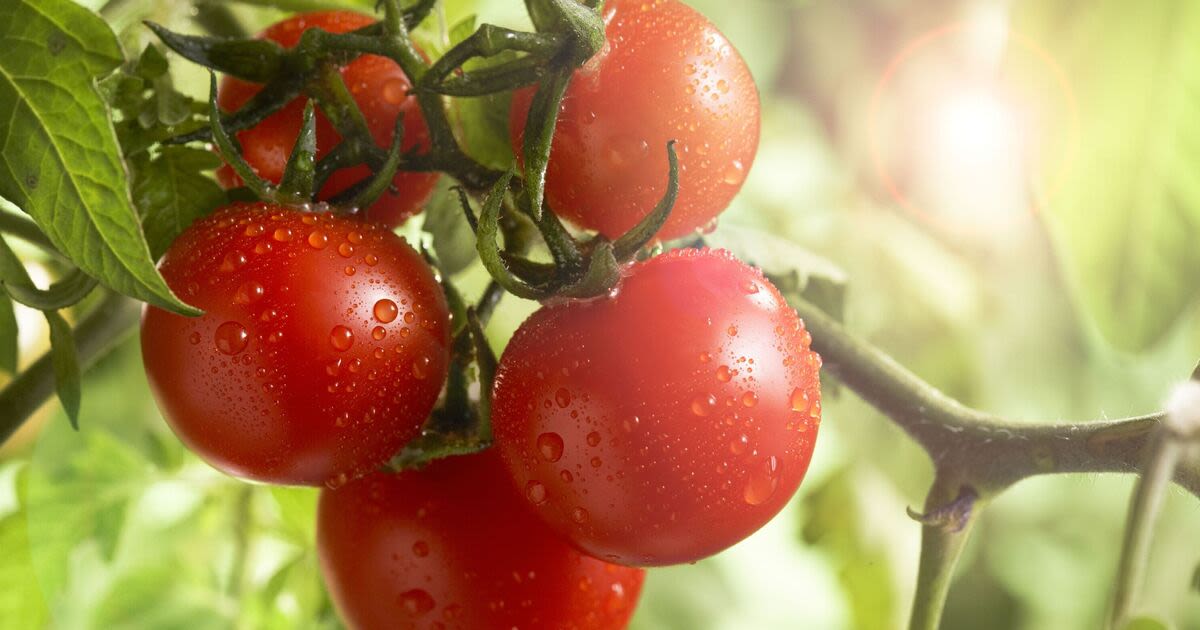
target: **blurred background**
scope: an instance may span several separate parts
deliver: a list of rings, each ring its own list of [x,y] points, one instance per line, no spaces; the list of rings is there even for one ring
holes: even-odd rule
[[[751,256],[770,271],[793,269],[845,280],[843,319],[851,330],[877,344],[924,378],[966,404],[1031,422],[1109,418],[1155,411],[1173,384],[1188,375],[1200,356],[1200,46],[1200,4],[1193,1],[1041,0],[692,0],[738,47],[758,80],[764,105],[761,148],[743,191],[709,239]],[[130,339],[86,375],[80,433],[72,431],[55,401],[0,451],[0,628],[336,628],[340,626],[320,583],[312,542],[316,490],[254,486],[223,477],[186,452],[163,423],[147,391],[136,339]],[[634,629],[901,628],[906,623],[915,576],[919,529],[904,507],[921,505],[932,471],[921,451],[851,392],[827,387],[823,431],[809,476],[788,509],[757,534],[721,555],[687,566],[651,570]],[[1027,480],[1000,497],[983,515],[952,588],[944,628],[1068,630],[1100,628],[1110,593],[1132,477],[1075,475]],[[1200,628],[1200,501],[1172,488],[1157,532],[1140,609],[1177,628]],[[223,20],[254,32],[292,9],[371,4],[370,0],[184,1],[80,0],[114,23],[129,52],[148,44],[140,18],[197,34]],[[520,27],[524,9],[518,0],[447,0],[422,35],[434,42],[464,17]],[[509,296],[489,328],[498,349],[533,306]],[[25,358],[33,359],[46,342],[38,317],[27,311],[21,319]],[[172,56],[178,89],[202,97],[207,79]],[[481,287],[483,273],[472,265],[460,272],[466,286]],[[419,236],[420,217],[404,230]]]

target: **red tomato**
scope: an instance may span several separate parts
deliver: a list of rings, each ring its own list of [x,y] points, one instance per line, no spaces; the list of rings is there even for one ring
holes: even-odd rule
[[[493,453],[441,459],[423,470],[393,475],[377,474],[321,495],[318,518],[318,546],[324,578],[338,610],[349,627],[361,630],[438,629],[489,630],[529,629],[596,630],[624,628],[634,610],[645,574],[643,570],[617,566],[583,555],[547,530],[509,487],[504,470]]]
[[[302,213],[267,204],[235,204],[193,224],[170,246],[159,267],[174,292],[206,312],[201,318],[188,318],[150,307],[145,311],[141,332],[143,359],[151,387],[169,425],[190,448],[215,467],[235,476],[282,484],[340,484],[383,463],[417,433],[435,403],[447,373],[449,339],[448,306],[428,264],[403,239],[379,227],[327,214]]]
[[[662,239],[682,236],[713,221],[740,189],[756,153],[760,129],[760,105],[756,86],[743,60],[723,35],[702,15],[677,0],[608,0],[605,4],[607,46],[574,75],[562,103],[546,178],[546,198],[557,213],[579,225],[616,239],[652,210],[665,190],[668,171],[665,145],[674,138],[681,165],[679,198],[668,221],[658,234]],[[526,89],[515,93],[510,122],[513,147],[520,156],[525,122],[534,91]]]
[[[551,527],[591,555],[628,565],[662,565],[694,561],[729,547],[761,527],[787,503],[806,473],[820,420],[819,357],[809,349],[811,339],[794,311],[762,274],[723,251],[677,250],[633,266],[612,298],[542,307],[517,329],[501,359],[494,391],[493,425],[496,442],[514,482]]]
[[[412,84],[397,64],[383,56],[363,55],[341,69],[342,77],[366,119],[376,143],[385,148],[392,142],[396,116],[405,115],[402,147],[407,151],[430,148],[429,133],[415,98],[407,94]],[[300,97],[252,128],[238,133],[245,160],[263,177],[275,183],[280,181],[289,155],[301,128],[306,98]],[[389,191],[365,211],[368,219],[391,227],[401,224],[410,216],[419,212],[431,193],[438,175],[424,172],[399,172],[393,181],[395,192]],[[269,27],[260,36],[289,48],[297,45],[303,32],[313,27],[340,34],[375,22],[370,16],[344,11],[332,11],[297,15]],[[226,76],[219,89],[218,103],[225,111],[234,111],[251,99],[263,86]],[[318,194],[319,199],[328,199],[371,174],[365,164],[335,171]],[[318,157],[322,157],[339,142],[340,137],[325,117],[317,110],[317,139]],[[218,179],[227,189],[241,185],[240,178],[227,166],[218,171]]]

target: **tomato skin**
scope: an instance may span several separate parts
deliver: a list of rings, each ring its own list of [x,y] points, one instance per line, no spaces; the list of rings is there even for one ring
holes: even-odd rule
[[[513,480],[552,528],[591,555],[626,565],[649,566],[691,562],[723,550],[760,528],[786,504],[806,473],[820,420],[819,357],[809,349],[811,337],[777,290],[758,272],[720,250],[677,250],[631,267],[612,298],[542,307],[521,325],[501,357],[494,393],[493,425],[495,440]]]
[[[323,575],[336,606],[349,627],[360,630],[426,628],[478,630],[521,628],[552,628],[558,630],[613,630],[625,627],[636,605],[645,571],[611,564],[583,555],[552,534],[527,508],[509,486],[501,464],[493,452],[438,460],[425,469],[393,475],[376,474],[335,490],[323,490],[319,505],[317,539]]]
[[[396,116],[404,114],[402,147],[405,151],[428,150],[431,146],[429,132],[415,97],[407,96],[412,84],[397,64],[383,56],[363,55],[341,69],[343,79],[365,117],[375,142],[385,149],[392,143]],[[238,132],[237,136],[243,149],[243,156],[259,175],[275,183],[280,181],[289,155],[301,128],[306,97],[299,97],[252,128]],[[438,177],[436,173],[400,171],[393,180],[395,192],[390,190],[364,212],[367,219],[391,227],[397,226],[420,210],[429,197]],[[340,34],[375,23],[372,17],[348,11],[331,11],[296,15],[268,28],[259,36],[289,48],[297,45],[304,31],[312,27]],[[236,111],[261,90],[262,86],[227,76],[222,80],[218,93],[218,104],[226,112]],[[370,175],[370,170],[364,165],[336,170],[317,194],[318,199],[326,200]],[[322,157],[339,142],[340,136],[318,108],[317,113],[317,155]],[[227,188],[241,186],[241,180],[227,165],[218,170],[218,179]]]
[[[701,14],[677,0],[610,0],[605,3],[607,46],[574,75],[563,99],[546,177],[546,198],[557,213],[576,224],[616,239],[650,212],[665,191],[668,170],[665,147],[674,138],[681,166],[679,198],[669,219],[658,235],[665,240],[682,236],[715,220],[740,189],[755,157],[760,133],[760,104],[756,86],[744,61],[723,35]],[[512,144],[519,157],[533,89],[517,91],[509,119]]]
[[[141,332],[143,358],[150,386],[166,420],[183,442],[213,466],[231,475],[279,484],[338,484],[379,466],[417,433],[437,398],[447,373],[449,338],[448,308],[438,283],[420,255],[401,238],[377,226],[327,214],[303,213],[267,204],[234,204],[194,223],[170,247],[158,267],[171,288],[186,301],[206,312],[201,318],[187,318],[151,306],[144,311]]]

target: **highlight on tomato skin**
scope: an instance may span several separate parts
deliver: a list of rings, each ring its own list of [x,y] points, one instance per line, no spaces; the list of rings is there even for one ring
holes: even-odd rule
[[[678,238],[710,224],[726,208],[742,186],[754,160],[760,136],[760,103],[757,87],[743,59],[725,37],[705,16],[678,0],[608,0],[604,8],[607,42],[605,48],[573,75],[562,102],[546,175],[546,199],[555,212],[581,227],[615,239],[630,229],[655,206],[664,191],[668,168],[664,152],[667,142],[675,139],[680,165],[680,193],[675,207],[658,236],[663,239]],[[510,137],[515,154],[521,157],[524,129],[534,90],[529,88],[515,91],[510,116]]]
[[[397,64],[390,59],[373,55],[362,55],[340,69],[343,79],[363,114],[376,144],[386,150],[393,140],[396,116],[404,115],[402,147],[404,151],[429,150],[431,142],[428,129],[415,97],[408,94],[413,85]],[[255,126],[237,133],[246,160],[260,176],[278,184],[302,124],[306,97],[299,97]],[[393,180],[393,186],[368,208],[361,209],[362,217],[394,228],[421,210],[433,191],[439,173],[399,171]],[[259,36],[289,48],[297,46],[304,31],[314,27],[333,33],[347,32],[375,23],[374,17],[347,11],[330,11],[295,15],[269,27]],[[218,93],[218,104],[226,112],[234,111],[249,101],[263,86],[227,76],[222,79]],[[327,200],[369,176],[371,172],[365,164],[336,170],[318,192],[318,200]],[[317,158],[325,156],[341,139],[322,111],[317,108]],[[227,164],[217,171],[218,179],[227,189],[242,185],[240,179]]]
[[[493,451],[438,460],[424,469],[394,475],[378,473],[321,494],[318,511],[317,544],[324,580],[342,619],[354,630],[402,630],[412,628],[443,628],[447,630],[505,630],[511,628],[550,628],[566,630],[618,630],[627,626],[639,597],[645,570],[613,565],[580,553],[549,531],[510,487],[497,455]]]
[[[424,259],[401,238],[381,227],[329,214],[303,213],[272,204],[234,204],[194,223],[168,248],[159,269],[174,292],[206,313],[194,319],[147,306],[141,328],[143,362],[152,391],[165,419],[182,441],[214,467],[235,476],[278,484],[339,485],[380,465],[417,434],[439,395],[448,371],[449,314],[442,290]]]
[[[625,565],[652,566],[692,562],[721,551],[756,531],[782,509],[802,481],[812,454],[821,414],[818,355],[810,349],[811,337],[775,287],[761,273],[721,250],[676,250],[630,267],[613,298],[543,306],[520,326],[501,357],[495,385],[492,417],[495,442],[515,487],[550,526],[589,554]]]

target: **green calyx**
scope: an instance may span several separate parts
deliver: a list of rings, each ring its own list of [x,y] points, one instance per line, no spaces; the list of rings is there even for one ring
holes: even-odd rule
[[[468,221],[476,231],[476,244],[482,262],[495,281],[508,292],[527,299],[544,300],[556,297],[573,298],[590,298],[609,294],[619,282],[622,266],[631,261],[649,244],[668,219],[678,193],[678,163],[673,141],[666,145],[669,167],[666,189],[659,203],[638,224],[613,242],[599,235],[581,241],[569,233],[549,208],[537,214],[525,204],[508,204],[508,212],[517,212],[535,225],[554,262],[544,263],[531,260],[523,254],[526,245],[506,236],[504,249],[500,243],[503,214],[509,195],[521,197],[520,193],[510,192],[516,172],[510,170],[498,179],[485,199],[480,216],[476,218],[464,196],[463,205]]]

